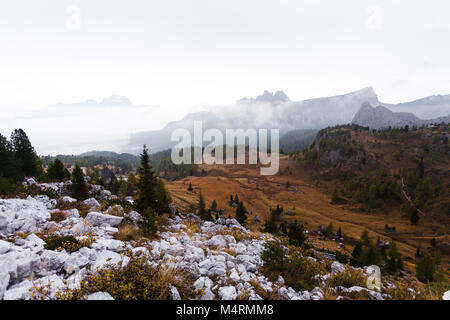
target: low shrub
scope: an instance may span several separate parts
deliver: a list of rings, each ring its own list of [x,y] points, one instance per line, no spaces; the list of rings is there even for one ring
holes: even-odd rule
[[[77,240],[74,236],[68,235],[70,236],[50,236],[45,238],[44,241],[46,242],[45,249],[50,250],[63,250],[63,249],[70,253],[78,250],[81,248],[81,244],[79,240]]]
[[[307,258],[302,255],[302,250],[294,247],[287,251],[280,241],[267,241],[261,257],[264,262],[262,269],[263,274],[272,281],[276,281],[280,275],[283,277],[287,286],[291,287],[297,291],[304,289],[311,290],[317,283],[315,276],[318,274],[322,274],[326,272],[325,266],[323,264]]]
[[[347,265],[344,271],[345,272],[332,274],[328,280],[328,285],[334,287],[338,287],[340,286],[348,288],[349,287],[356,286],[365,287],[366,285],[367,279],[361,269],[355,269]]]
[[[116,205],[120,205],[123,209],[125,213],[129,213],[134,210],[134,205],[129,202],[125,200],[119,199],[108,199],[106,200],[105,200],[101,203],[102,211],[106,211],[109,207],[112,207]]]
[[[70,236],[49,236],[43,239],[46,242],[45,249],[50,250],[60,250],[60,251],[64,250],[69,253],[77,251],[81,248],[90,246],[95,240],[95,239],[92,233],[82,238],[77,240],[74,236],[68,235]]]
[[[182,299],[189,299],[193,298],[196,292],[193,286],[194,279],[186,273],[174,268],[167,268],[159,264],[154,266],[144,257],[138,257],[131,255],[127,255],[130,259],[126,265],[122,265],[122,262],[107,265],[103,268],[89,274],[82,280],[79,288],[71,290],[67,288],[61,292],[57,294],[56,299],[69,300],[75,300],[84,299],[87,295],[97,292],[108,292],[115,300],[165,300],[172,299],[171,286],[176,287]]]
[[[66,219],[67,217],[66,213],[63,211],[59,210],[51,213],[51,221],[60,222]]]

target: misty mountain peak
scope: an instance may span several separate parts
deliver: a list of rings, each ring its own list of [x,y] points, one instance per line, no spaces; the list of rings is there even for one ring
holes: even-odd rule
[[[103,99],[101,103],[102,105],[121,106],[130,106],[132,105],[131,100],[127,97],[125,96],[113,95],[109,97]]]
[[[356,91],[350,94],[353,95],[360,97],[364,97],[367,101],[368,104],[378,102],[378,98],[373,88],[374,87],[367,87],[357,91]]]
[[[243,98],[237,101],[237,103],[269,103],[273,105],[277,105],[285,102],[289,102],[291,101],[289,98],[282,90],[273,92],[269,92],[268,90],[264,90],[263,94],[260,95],[255,98]]]
[[[390,127],[400,127],[406,125],[411,125],[416,123],[421,120],[414,115],[415,114],[404,112],[394,112],[383,106],[372,107],[369,102],[364,102],[358,112],[355,115],[352,122],[359,125],[369,127],[373,129],[378,129]]]

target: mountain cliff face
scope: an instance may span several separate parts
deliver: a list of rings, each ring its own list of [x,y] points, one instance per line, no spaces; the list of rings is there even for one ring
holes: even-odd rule
[[[369,103],[364,103],[354,117],[351,123],[355,124],[373,129],[380,129],[392,127],[417,126],[428,125],[434,123],[448,123],[450,119],[450,116],[443,117],[427,120],[422,120],[415,116],[414,114],[406,112],[394,112],[383,106],[372,107]]]
[[[194,120],[203,120],[203,130],[210,128],[216,128],[223,131],[227,128],[234,129],[241,128],[245,129],[252,128],[275,128],[280,129],[280,137],[293,130],[318,129],[339,124],[349,123],[362,104],[366,102],[373,104],[379,104],[379,100],[372,88],[366,88],[347,94],[322,98],[311,99],[297,102],[291,101],[283,91],[272,93],[266,91],[261,95],[251,99],[245,98],[238,100],[235,104],[213,112],[202,112],[190,114],[178,121],[170,122],[163,130],[142,132],[132,135],[130,141],[125,150],[129,152],[137,152],[144,143],[150,146],[153,153],[173,147],[175,143],[170,141],[170,134],[177,128],[187,128],[192,134]]]
[[[274,93],[268,92],[266,89],[263,94],[258,96],[255,98],[243,98],[237,101],[237,103],[245,104],[258,103],[268,103],[273,105],[277,105],[282,103],[289,102],[291,101],[287,95],[282,91],[277,91]]]

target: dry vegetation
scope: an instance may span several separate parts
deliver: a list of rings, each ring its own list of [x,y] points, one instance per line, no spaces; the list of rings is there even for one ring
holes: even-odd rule
[[[223,217],[234,217],[236,209],[229,206],[230,195],[238,194],[248,211],[252,213],[247,220],[251,229],[257,231],[263,227],[265,220],[269,218],[269,209],[281,205],[285,211],[291,211],[293,215],[283,215],[286,222],[297,220],[306,224],[309,230],[313,231],[332,222],[336,229],[341,227],[346,239],[358,239],[365,228],[371,237],[385,241],[396,241],[400,252],[405,258],[404,262],[406,270],[414,272],[416,248],[430,248],[430,240],[435,237],[439,243],[450,242],[448,231],[448,223],[442,223],[442,219],[448,220],[448,217],[422,219],[418,226],[412,226],[410,220],[404,216],[400,208],[389,208],[385,210],[370,210],[358,203],[350,201],[344,204],[334,205],[330,204],[333,182],[317,182],[308,170],[297,161],[287,156],[280,156],[280,173],[275,176],[260,176],[259,166],[249,165],[204,165],[200,168],[208,173],[204,176],[187,177],[181,180],[168,182],[167,186],[177,207],[190,211],[196,204],[201,190],[208,208],[215,199],[219,208],[224,210]],[[398,145],[389,140],[380,143],[369,136],[362,135],[360,137],[371,153],[382,153],[386,155],[384,161],[391,163],[393,172],[405,165],[405,159],[412,159],[412,155],[418,152],[416,148],[410,148],[399,161],[394,158]],[[310,235],[310,240],[316,246],[349,254],[353,251],[353,244],[345,242],[342,247],[338,247],[337,243]],[[450,165],[449,159],[440,159],[438,169],[448,172]],[[398,233],[394,235],[385,232],[385,224],[396,227]],[[442,259],[445,267],[449,262],[449,255],[443,255]],[[257,215],[262,219],[258,224],[252,220]],[[191,182],[194,191],[186,191]],[[409,166],[416,167],[418,163],[411,161]],[[443,204],[436,203],[432,205],[438,206]]]

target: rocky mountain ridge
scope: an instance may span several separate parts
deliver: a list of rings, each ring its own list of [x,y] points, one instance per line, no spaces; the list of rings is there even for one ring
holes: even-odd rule
[[[419,127],[423,125],[430,125],[436,123],[450,123],[450,115],[433,119],[425,120],[420,119],[410,112],[394,112],[383,106],[372,107],[369,103],[364,103],[354,117],[352,123],[373,129],[383,129],[391,127],[403,127],[407,125],[410,127],[414,126]]]

